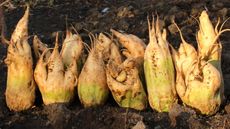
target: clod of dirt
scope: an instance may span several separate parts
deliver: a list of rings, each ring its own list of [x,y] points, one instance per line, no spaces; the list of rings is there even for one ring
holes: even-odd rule
[[[169,110],[169,117],[171,121],[171,126],[174,127],[175,127],[177,123],[176,118],[180,115],[183,110],[181,106],[180,105],[175,103],[176,104],[173,104]]]
[[[125,113],[121,114],[123,115],[126,120],[125,119],[127,126],[128,127],[132,127],[136,126],[138,122],[143,121],[143,116],[136,113]]]
[[[230,113],[230,104],[229,104],[225,106],[225,110],[229,115]]]
[[[221,2],[217,2],[216,5],[217,7],[221,8],[225,5]]]
[[[176,14],[176,19],[183,21],[188,17],[188,14],[185,12],[181,11]]]
[[[190,123],[189,126],[190,129],[202,129],[203,127],[203,125],[197,120],[191,117],[186,121],[189,123]]]
[[[85,23],[83,22],[76,22],[74,26],[75,29],[79,31],[80,30],[84,29],[85,25]]]
[[[67,124],[70,119],[71,113],[67,108],[65,104],[51,104],[46,106],[45,107],[45,112],[47,115],[49,121],[48,124],[50,123],[55,129],[64,129],[67,128],[63,125],[69,125]]]
[[[134,129],[147,129],[147,128],[143,121],[138,121],[140,122],[136,122],[138,123],[133,127],[131,128]]]
[[[221,2],[213,2],[214,3],[210,6],[214,9],[212,10],[216,10],[215,11],[220,9],[225,5]]]
[[[175,14],[180,11],[178,7],[179,6],[173,6],[168,12],[171,14]]]
[[[175,24],[172,23],[172,24],[168,26],[168,29],[171,34],[176,34],[178,31],[178,29],[177,29]]]
[[[124,19],[123,19],[119,21],[118,24],[120,28],[121,28],[125,31],[127,31],[129,28],[130,24]]]
[[[130,18],[135,16],[135,15],[132,10],[134,8],[131,6],[127,6],[129,7],[120,7],[118,10],[117,16],[121,18],[125,17],[129,17]]]
[[[176,103],[172,105],[169,111],[169,114],[168,114],[171,121],[171,127],[185,127],[190,126],[191,120],[200,122],[192,117],[197,113],[192,109],[184,106],[182,106]],[[197,126],[195,125],[199,125],[195,123],[194,127],[199,127]],[[185,121],[186,120],[188,121]]]
[[[202,3],[196,3],[198,4],[194,4],[192,5],[190,15],[194,16],[194,17],[198,16],[200,12],[204,9],[204,4]]]
[[[223,8],[217,12],[218,16],[219,16],[224,19],[226,19],[227,13],[228,13],[228,9],[227,8]]]

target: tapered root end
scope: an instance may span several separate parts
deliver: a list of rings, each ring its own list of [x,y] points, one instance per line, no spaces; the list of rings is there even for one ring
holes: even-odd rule
[[[127,45],[129,41],[129,37],[130,39],[131,37],[130,38],[129,35],[122,33],[113,29],[110,29],[110,30],[114,36],[118,38],[119,42],[124,46],[125,46],[125,47],[129,45]]]
[[[72,32],[68,29],[66,31],[66,39],[72,37],[73,36]]]
[[[58,43],[58,39],[59,35],[57,31],[55,41],[55,45],[54,50],[56,50],[57,48],[57,51],[59,47]]]
[[[30,8],[27,4],[27,8],[23,16],[18,23],[11,37],[11,41],[14,43],[18,41],[16,40],[19,40],[24,37],[28,37],[28,28],[29,14]]]

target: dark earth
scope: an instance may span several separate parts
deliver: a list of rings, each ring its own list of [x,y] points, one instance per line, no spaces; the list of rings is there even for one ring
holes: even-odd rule
[[[174,18],[176,22],[181,29],[186,40],[196,46],[195,35],[198,29],[198,24],[196,20],[199,16],[202,10],[206,9],[214,25],[217,23],[217,19],[219,16],[222,22],[230,16],[230,1],[228,0],[173,0],[56,0],[52,1],[42,0],[37,1],[33,0],[31,3],[31,10],[29,28],[29,32],[31,37],[36,34],[40,37],[43,42],[53,46],[54,35],[57,31],[64,35],[66,28],[73,26],[83,38],[86,43],[89,43],[88,33],[91,32],[95,34],[102,32],[108,32],[112,28],[134,34],[141,38],[148,44],[148,35],[147,16],[158,14],[162,20],[161,23],[168,31],[168,40],[173,46],[177,46],[181,41],[178,33],[171,21]],[[166,129],[170,128],[183,129],[230,129],[230,38],[230,33],[226,32],[220,38],[223,46],[222,59],[222,69],[224,77],[225,87],[225,99],[219,111],[214,116],[204,116],[200,115],[190,108],[182,105],[175,105],[173,109],[168,113],[158,113],[149,107],[143,111],[139,111],[121,108],[117,105],[111,95],[105,106],[90,108],[83,108],[78,99],[68,105],[62,104],[55,104],[47,106],[43,105],[39,91],[37,95],[35,106],[31,109],[21,112],[11,112],[6,106],[4,93],[6,86],[7,68],[3,61],[6,56],[6,46],[2,44],[0,47],[0,71],[1,75],[0,80],[0,129],[66,129],[157,129]],[[2,6],[6,9],[4,11],[6,27],[5,34],[9,38],[16,24],[23,14],[25,9],[25,2],[21,1],[12,1]],[[224,28],[230,28],[230,20],[225,24]]]

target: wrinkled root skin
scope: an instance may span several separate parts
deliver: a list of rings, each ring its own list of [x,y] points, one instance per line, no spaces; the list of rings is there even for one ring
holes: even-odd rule
[[[64,71],[64,67],[63,64],[61,65],[58,63],[57,62],[52,64],[51,65],[49,69],[50,70],[47,75],[46,67],[43,63],[39,62],[38,63],[35,69],[35,75],[34,73],[35,78],[35,82],[36,81],[40,91],[41,91],[42,96],[44,104],[46,105],[56,103],[70,103],[74,96],[74,90],[76,86],[76,73],[75,68],[71,69],[72,68],[68,69],[70,71]],[[71,67],[77,67],[75,66],[77,65],[73,66]],[[59,69],[54,69],[57,68]]]
[[[218,61],[215,61],[207,62],[203,60],[198,61],[195,57],[191,63],[191,60],[185,60],[183,59],[188,59],[188,57],[184,57],[176,58],[175,54],[176,52],[174,50],[174,61],[176,66],[175,66],[177,71],[176,82],[176,90],[179,96],[185,104],[190,106],[198,110],[201,114],[210,115],[215,114],[218,110],[220,106],[221,102],[223,98],[223,89],[222,76],[218,69],[216,69],[220,66]],[[182,69],[186,67],[188,68],[185,70]],[[183,63],[179,63],[183,61],[185,62]],[[188,66],[184,66],[184,65],[188,65]]]
[[[113,56],[118,57],[120,57],[119,50],[117,55],[116,56],[112,54],[110,58],[110,63],[107,64],[106,69],[107,81],[109,88],[112,93],[113,97],[120,107],[131,108],[138,110],[142,110],[146,108],[147,104],[147,97],[141,81],[139,77],[144,77],[138,75],[143,75],[143,66],[144,54],[146,46],[144,42],[141,39],[134,35],[130,34],[121,33],[115,30],[112,29],[110,30],[118,40],[121,45],[126,49],[122,51],[122,53],[126,58],[126,60],[122,62],[121,57],[119,61],[113,60]]]
[[[25,41],[19,41],[15,44],[11,43],[8,48],[8,52],[7,57],[5,61],[8,67],[7,80],[7,85],[5,94],[6,96],[6,101],[7,105],[10,109],[11,110],[16,111],[20,111],[28,109],[32,107],[34,103],[35,97],[35,85],[33,77],[33,71],[32,67],[33,65],[31,51],[29,44]]]
[[[131,108],[138,110],[142,110],[146,108],[147,106],[147,97],[140,79],[139,80],[139,76],[138,69],[134,66],[132,66],[130,67],[129,63],[127,63],[129,59],[127,59],[119,66],[113,66],[115,65],[119,65],[111,62],[107,66],[106,71],[108,87],[112,93],[113,97],[120,107]],[[121,74],[122,72],[126,74]]]
[[[29,86],[31,87],[29,91],[27,86],[27,88],[20,88],[20,90],[15,91],[15,89],[13,89],[7,88],[5,95],[6,95],[6,103],[10,110],[17,111],[21,111],[29,109],[33,106],[35,99],[35,85],[33,82],[33,86]],[[9,85],[8,87],[10,87]]]
[[[110,31],[114,34],[115,38],[116,36],[121,45],[125,47],[123,48],[127,48],[126,49],[122,51],[122,54],[128,58],[135,58],[136,65],[138,69],[140,72],[140,74],[142,74],[143,68],[144,56],[146,45],[140,38],[132,34],[129,34],[121,33],[115,30],[111,29]]]
[[[56,41],[54,49],[52,53],[49,57],[47,55],[48,50],[43,51],[38,62],[37,63],[34,73],[35,80],[37,84],[42,95],[43,101],[45,105],[56,103],[70,103],[74,96],[75,88],[77,84],[77,65],[75,60],[72,60],[71,64],[65,69],[64,66],[63,60],[59,52],[58,47],[58,34],[56,37]],[[45,60],[44,59],[45,57],[49,58]]]
[[[150,105],[153,109],[155,109],[159,112],[168,112],[170,107],[173,103],[177,102],[177,99],[175,91],[171,87],[170,83],[172,82],[168,81],[174,79],[169,77],[171,76],[165,77],[165,73],[158,71],[160,70],[164,71],[161,69],[157,70],[156,74],[154,74],[153,70],[153,66],[152,62],[146,61],[144,63],[146,81],[147,85],[148,97]],[[169,68],[169,66],[165,65],[161,67],[164,67]]]
[[[52,63],[51,61],[52,64],[48,65],[49,69],[49,71],[46,71],[46,66],[42,60],[43,59],[40,59],[36,66],[34,74],[35,78],[35,82],[36,81],[40,91],[41,91],[42,96],[44,104],[46,105],[56,103],[69,103],[73,99],[76,85],[76,72],[75,70],[76,64],[71,67],[74,69],[69,68],[68,71],[64,71],[64,67],[63,64],[58,64],[63,62],[61,62],[61,59],[59,63],[56,62]]]
[[[220,93],[218,93],[214,96],[210,95],[210,90],[209,90],[205,88],[192,88],[189,95],[185,97],[181,97],[183,102],[188,105],[200,111],[201,114],[208,115],[212,115],[216,113],[219,109],[221,102]]]
[[[194,65],[191,69],[186,75],[185,84],[187,84],[187,89],[185,93],[182,97],[183,102],[190,106],[191,106],[199,110],[202,114],[209,115],[215,114],[218,110],[221,104],[222,98],[222,94],[220,91],[222,87],[221,78],[222,80],[220,72],[211,64],[209,63],[205,64],[202,62],[204,66],[203,67],[201,75],[203,75],[203,77],[199,76],[200,75],[193,71],[196,71],[196,67]]]

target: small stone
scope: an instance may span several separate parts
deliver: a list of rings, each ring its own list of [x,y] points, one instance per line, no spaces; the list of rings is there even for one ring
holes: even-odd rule
[[[157,125],[159,126],[155,126],[154,129],[162,129],[161,126]]]
[[[171,126],[174,127],[175,127],[177,123],[176,119],[181,113],[182,111],[183,113],[183,109],[181,105],[174,103],[176,104],[171,105],[171,106],[169,110],[169,117],[171,121]]]
[[[101,12],[103,13],[107,13],[109,10],[109,8],[108,7],[104,8]]]
[[[145,123],[144,125],[143,121],[140,121],[138,122],[137,123],[134,127],[131,128],[134,129],[147,129]]]

